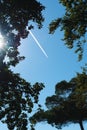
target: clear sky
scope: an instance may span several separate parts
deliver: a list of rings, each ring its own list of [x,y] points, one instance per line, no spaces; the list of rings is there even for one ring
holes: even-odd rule
[[[64,10],[62,6],[58,3],[58,0],[38,0],[46,7],[45,10],[43,12],[44,18],[45,16],[45,22],[43,23],[43,27],[41,30],[37,29],[36,24],[34,30],[31,31],[38,40],[46,52],[48,56],[48,58],[45,57],[38,46],[36,44],[30,34],[27,39],[23,40],[22,39],[22,44],[19,48],[20,52],[20,54],[26,57],[26,59],[20,63],[14,68],[11,69],[15,70],[13,71],[21,74],[21,77],[25,78],[25,79],[33,84],[36,82],[40,82],[44,83],[45,87],[40,96],[40,103],[44,106],[45,99],[46,97],[51,95],[54,94],[56,82],[57,83],[63,80],[65,80],[69,81],[69,80],[76,75],[76,72],[81,72],[81,66],[83,66],[85,62],[85,58],[80,62],[78,62],[77,56],[78,55],[74,54],[74,50],[70,50],[66,47],[61,39],[63,38],[63,31],[62,33],[59,29],[52,35],[48,34],[48,26],[50,22],[54,19],[63,15],[64,14]],[[50,126],[45,123],[41,123],[36,126],[36,130],[48,130],[48,129],[52,130],[56,130],[56,128]],[[62,130],[80,130],[79,126],[77,125],[71,125],[66,127],[65,128],[64,126]],[[2,125],[0,129],[7,130],[7,128]],[[87,130],[87,126],[85,124],[85,126]]]

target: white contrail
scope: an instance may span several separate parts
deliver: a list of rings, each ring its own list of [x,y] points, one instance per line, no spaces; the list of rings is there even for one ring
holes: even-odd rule
[[[29,31],[30,33],[33,38],[43,53],[48,59],[48,56],[45,51],[42,47],[39,42],[30,30]]]

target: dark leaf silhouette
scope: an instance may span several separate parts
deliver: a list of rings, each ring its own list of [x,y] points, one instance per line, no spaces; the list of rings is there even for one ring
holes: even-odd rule
[[[43,122],[45,121],[53,126],[57,127],[59,129],[63,126],[64,126],[71,123],[78,123],[80,126],[81,130],[84,130],[83,124],[84,123],[82,122],[87,120],[87,77],[86,73],[82,72],[84,73],[80,74],[78,73],[76,77],[72,78],[69,82],[66,81],[62,81],[55,86],[55,95],[46,98],[46,105],[48,109],[49,110],[45,110],[41,109],[30,118],[31,123],[34,125],[38,122]]]
[[[2,35],[4,39],[5,44],[4,44],[3,48],[0,48],[0,119],[2,122],[7,124],[9,130],[15,130],[13,129],[20,130],[26,130],[29,128],[27,127],[29,124],[29,115],[32,111],[35,103],[37,103],[37,104],[39,108],[38,101],[38,97],[40,92],[44,87],[45,86],[41,83],[38,83],[38,82],[33,85],[32,85],[22,78],[21,78],[19,74],[16,74],[11,71],[10,68],[11,65],[14,66],[22,60],[24,59],[24,56],[20,56],[18,49],[21,43],[21,40],[27,38],[29,33],[29,30],[33,28],[33,23],[31,26],[30,22],[32,21],[36,23],[37,23],[38,28],[40,28],[42,27],[42,23],[44,20],[43,16],[42,15],[42,11],[44,8],[41,3],[36,1],[37,0],[0,0],[0,35]]]
[[[32,29],[33,27],[34,26],[30,24],[30,21],[36,22],[38,26],[38,28],[40,28],[42,27],[42,23],[44,20],[43,16],[42,15],[42,11],[44,8],[45,7],[40,4],[42,3],[40,3],[35,0],[17,0],[1,0],[0,3],[0,32],[4,38],[5,40],[5,44],[4,48],[0,50],[0,60],[2,57],[2,63],[6,56],[7,58],[8,56],[9,60],[8,65],[12,65],[15,66],[21,60],[25,58],[19,55],[18,49],[18,45],[19,47],[21,43],[21,39],[25,39],[28,35],[29,34],[29,30],[27,29]]]
[[[36,83],[33,85],[32,85],[24,80],[25,79],[21,78],[19,74],[15,74],[11,71],[5,68],[1,73],[0,71],[0,102],[0,119],[2,122],[7,124],[9,130],[14,130],[15,127],[17,130],[21,129],[22,130],[27,130],[27,126],[29,123],[29,113],[31,113],[35,103],[39,104],[38,103],[38,97],[40,93],[40,92],[44,87],[45,86],[41,83]],[[2,75],[4,76],[1,77],[1,75]]]
[[[58,19],[52,21],[49,26],[49,31],[51,34],[55,32],[55,31],[59,26],[61,29],[61,31],[64,31],[64,36],[63,41],[64,41],[66,46],[69,48],[74,48],[75,46],[76,50],[75,53],[78,53],[78,59],[81,60],[83,55],[84,50],[84,46],[86,42],[87,43],[86,37],[87,29],[87,1],[85,0],[70,0],[72,1],[66,0],[59,0],[60,4],[62,4],[64,6],[65,12],[64,16],[60,18],[56,18]]]

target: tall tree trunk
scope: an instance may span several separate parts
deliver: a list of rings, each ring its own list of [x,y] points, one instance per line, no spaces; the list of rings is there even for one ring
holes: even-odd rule
[[[81,120],[79,123],[81,130],[84,130],[83,123]]]

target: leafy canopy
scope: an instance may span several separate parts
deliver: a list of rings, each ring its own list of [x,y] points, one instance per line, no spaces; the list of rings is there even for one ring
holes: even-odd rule
[[[55,86],[55,95],[50,96],[52,97],[47,97],[46,100],[46,105],[48,109],[49,110],[44,110],[42,109],[40,110],[32,116],[30,120],[31,120],[32,124],[36,124],[38,122],[42,122],[47,121],[47,123],[51,124],[51,125],[56,127],[60,129],[61,127],[66,125],[70,123],[79,123],[81,130],[84,130],[83,124],[82,122],[87,120],[87,77],[86,73],[79,74],[79,72],[76,77],[73,78],[68,82],[64,80],[65,81],[62,81]]]
[[[42,11],[44,8],[45,7],[40,4],[42,3],[40,3],[35,0],[0,0],[0,32],[4,38],[5,40],[5,45],[3,49],[0,49],[0,58],[2,61],[0,63],[2,63],[6,56],[9,60],[8,65],[12,65],[15,66],[20,60],[24,59],[24,57],[20,57],[19,53],[18,48],[19,47],[21,43],[21,39],[25,39],[28,35],[29,33],[29,29],[33,28],[33,26],[28,22],[32,21],[36,23],[37,23],[39,29],[40,28],[42,27],[42,23],[44,20],[43,16],[42,15]],[[1,64],[0,66],[1,68]]]
[[[28,130],[27,125],[29,125],[29,113],[31,113],[33,109],[35,103],[38,104],[38,97],[40,93],[40,92],[44,87],[45,86],[41,83],[36,83],[33,85],[32,85],[24,80],[24,79],[19,76],[19,74],[15,74],[11,71],[5,68],[5,70],[2,70],[2,75],[0,72],[0,119],[2,122],[7,124],[9,130],[14,130],[16,127],[16,130],[20,130],[18,129],[24,130]]]
[[[87,1],[85,0],[59,0],[60,3],[64,6],[65,10],[65,15],[60,18],[58,18],[52,21],[49,26],[49,30],[51,34],[55,32],[55,30],[59,27],[61,27],[61,31],[64,31],[64,37],[63,39],[68,48],[72,48],[74,47],[76,48],[75,53],[78,53],[79,59],[80,60],[81,60],[83,55],[84,50],[84,46],[86,42],[87,44],[86,34],[87,36]]]
[[[39,29],[40,28],[42,27],[42,23],[44,20],[43,16],[42,15],[42,11],[44,8],[41,3],[40,3],[35,0],[0,0],[0,33],[3,37],[5,42],[5,44],[3,48],[0,48],[0,119],[2,122],[7,124],[9,130],[15,130],[13,129],[20,130],[26,130],[29,128],[27,127],[29,124],[29,113],[31,113],[33,109],[35,103],[38,104],[38,97],[40,92],[44,87],[45,86],[41,83],[38,83],[38,82],[33,85],[32,85],[22,78],[21,78],[19,74],[15,74],[8,68],[12,65],[14,66],[22,60],[24,59],[24,55],[22,58],[20,55],[18,48],[19,47],[21,43],[21,39],[25,39],[28,35],[29,34],[29,30],[33,28],[33,25],[30,24],[30,21],[37,23]]]

